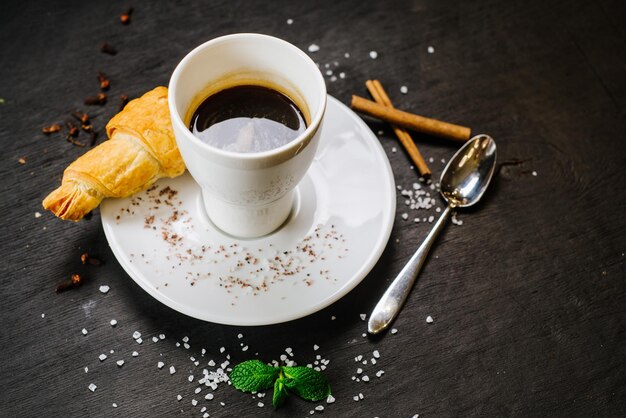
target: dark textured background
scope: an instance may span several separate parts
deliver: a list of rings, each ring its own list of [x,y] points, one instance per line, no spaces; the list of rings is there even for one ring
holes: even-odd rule
[[[332,417],[537,416],[624,416],[626,412],[626,237],[624,169],[626,160],[626,3],[617,0],[583,1],[438,1],[389,2],[341,1],[307,2],[182,1],[158,2],[135,0],[131,3],[78,1],[3,1],[0,7],[0,98],[1,183],[0,416],[201,416],[189,403],[195,386],[186,381],[189,359],[203,346],[216,359],[221,345],[228,346],[236,363],[256,352],[264,359],[278,358],[285,346],[293,348],[300,363],[312,361],[314,343],[331,362],[326,372],[338,401],[323,412]],[[110,76],[112,102],[104,108],[89,109],[100,129],[115,112],[120,93],[135,97],[154,86],[167,83],[174,66],[193,47],[216,36],[241,31],[265,33],[281,37],[304,49],[313,42],[322,47],[312,58],[321,63],[339,61],[348,78],[328,84],[328,92],[346,103],[353,92],[365,96],[364,81],[372,76],[381,79],[398,107],[468,125],[497,139],[500,161],[518,159],[523,164],[503,167],[481,205],[460,215],[465,225],[446,228],[395,326],[400,330],[379,340],[365,340],[359,313],[368,311],[426,234],[430,225],[402,221],[403,199],[398,200],[398,216],[389,245],[374,271],[347,297],[322,312],[288,324],[255,328],[238,328],[205,323],[180,315],[151,298],[124,273],[107,246],[97,210],[91,220],[76,224],[57,220],[49,212],[35,219],[42,198],[59,183],[63,168],[85,150],[66,143],[61,136],[43,136],[41,126],[65,119],[69,111],[82,106],[83,97],[97,92],[96,74],[99,69]],[[223,385],[212,402],[201,402],[213,416],[306,416],[314,405],[292,398],[283,410],[260,409],[250,397]],[[379,365],[386,373],[368,384],[353,382],[356,354],[370,354],[375,347],[381,351]],[[382,143],[388,153],[398,184],[411,185],[415,175],[404,152],[390,152],[397,144],[386,127]],[[415,136],[425,157],[449,158],[455,150],[452,144]],[[74,272],[84,274],[88,282],[78,290],[56,295],[53,287]],[[100,268],[80,265],[79,255],[86,250],[101,257],[106,263]],[[136,7],[131,26],[121,26],[117,17],[129,5]],[[104,39],[120,50],[114,58],[98,51]],[[159,358],[179,369],[173,377],[155,367]],[[192,337],[189,352],[173,345],[185,335]],[[251,347],[247,356],[239,350],[238,332]],[[134,329],[147,337],[140,347],[131,340]],[[112,348],[117,352],[101,365],[96,357]],[[155,345],[148,337],[163,332],[168,339]],[[106,296],[97,291],[104,282],[112,287]],[[403,83],[410,87],[407,96],[397,93]],[[118,357],[127,361],[121,370],[113,363]],[[358,403],[351,399],[361,391],[366,398]],[[115,330],[107,324],[112,317],[120,322]],[[91,381],[99,386],[94,394],[86,388]],[[369,50],[379,51],[378,60],[369,59]],[[427,314],[436,318],[432,325],[425,322]],[[431,165],[438,177],[442,164]],[[375,132],[385,126],[371,122]],[[136,348],[141,356],[129,357]]]

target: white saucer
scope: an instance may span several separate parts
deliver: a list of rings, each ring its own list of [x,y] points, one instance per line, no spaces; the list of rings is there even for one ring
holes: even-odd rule
[[[382,254],[391,233],[395,210],[395,186],[389,162],[377,138],[359,117],[336,99],[329,97],[321,138],[317,154],[307,174],[298,186],[292,215],[276,233],[258,239],[242,240],[224,234],[210,222],[202,205],[200,189],[188,173],[174,179],[162,179],[149,190],[125,199],[107,199],[100,208],[103,227],[111,249],[126,272],[148,293],[171,308],[197,319],[229,325],[267,325],[297,319],[322,309],[344,296],[368,274]]]

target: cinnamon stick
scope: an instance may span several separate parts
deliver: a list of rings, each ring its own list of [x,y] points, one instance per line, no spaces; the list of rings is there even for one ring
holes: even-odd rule
[[[368,115],[397,125],[402,127],[426,134],[457,141],[464,142],[470,138],[471,132],[470,128],[441,121],[421,116],[393,108],[389,108],[358,96],[353,95],[351,106],[354,110]]]
[[[411,159],[416,166],[419,172],[423,177],[428,178],[431,176],[431,172],[419,150],[408,132],[403,128],[393,125],[391,125],[396,135]],[[371,95],[378,104],[381,104],[389,108],[393,108],[393,105],[390,99],[379,80],[366,80],[366,86]]]

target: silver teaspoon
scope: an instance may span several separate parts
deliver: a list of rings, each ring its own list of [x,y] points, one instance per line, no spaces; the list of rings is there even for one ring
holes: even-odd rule
[[[489,135],[477,135],[471,139],[454,155],[445,168],[440,179],[440,193],[448,204],[446,208],[425,239],[418,249],[388,288],[372,312],[368,324],[368,333],[377,334],[386,329],[396,317],[407,298],[426,259],[432,245],[445,224],[452,210],[457,207],[468,207],[478,202],[484,193],[494,173],[496,162],[496,143]]]

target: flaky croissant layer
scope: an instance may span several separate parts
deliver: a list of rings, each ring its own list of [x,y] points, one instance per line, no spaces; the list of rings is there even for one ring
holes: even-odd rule
[[[64,172],[61,186],[49,194],[43,201],[44,208],[50,210],[61,219],[77,221],[99,205],[105,197],[126,197],[147,188],[161,177],[176,177],[184,172],[185,166],[176,144],[171,124],[167,98],[167,87],[158,87],[142,96],[128,103],[124,109],[110,120],[105,129],[109,139],[86,153],[70,164]]]

